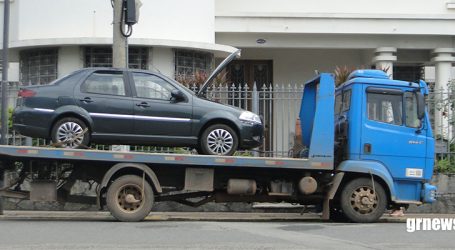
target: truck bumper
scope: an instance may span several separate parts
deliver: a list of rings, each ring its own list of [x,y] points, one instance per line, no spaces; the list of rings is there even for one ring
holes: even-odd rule
[[[423,202],[426,203],[432,203],[437,200],[435,198],[437,187],[428,183],[425,183],[423,186],[421,196]]]

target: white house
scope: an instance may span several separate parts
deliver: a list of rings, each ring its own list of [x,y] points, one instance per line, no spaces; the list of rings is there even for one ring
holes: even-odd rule
[[[336,66],[388,68],[394,78],[408,80],[423,78],[430,82],[435,82],[436,89],[445,89],[449,80],[454,78],[455,46],[455,0],[393,0],[373,1],[351,0],[346,1],[328,0],[310,1],[306,0],[194,0],[190,1],[178,0],[142,0],[139,23],[133,26],[133,34],[130,38],[130,66],[149,69],[157,69],[171,77],[181,74],[192,74],[199,70],[210,71],[215,63],[237,48],[242,48],[242,58],[229,65],[229,73],[232,81],[245,83],[251,87],[254,81],[261,86],[269,84],[277,85],[301,83],[313,76],[315,71],[333,71]],[[11,0],[10,52],[9,80],[30,83],[45,83],[79,68],[94,66],[110,66],[112,59],[111,51],[112,37],[112,8],[109,0]],[[285,150],[289,147],[292,125],[298,111],[296,104],[282,113],[284,103],[276,102],[273,107],[274,137],[283,139],[273,141],[273,147]],[[286,131],[276,125],[285,119],[283,126],[290,128]]]

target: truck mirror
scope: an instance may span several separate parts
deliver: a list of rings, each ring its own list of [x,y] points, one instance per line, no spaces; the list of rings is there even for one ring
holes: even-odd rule
[[[419,90],[417,93],[416,91],[417,101],[417,111],[418,119],[423,119],[425,115],[425,100],[423,95]]]

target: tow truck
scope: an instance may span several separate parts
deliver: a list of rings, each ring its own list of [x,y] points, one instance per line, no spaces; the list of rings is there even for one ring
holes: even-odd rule
[[[434,161],[434,141],[428,113],[425,107],[425,95],[429,93],[426,83],[422,81],[415,83],[389,79],[388,75],[379,70],[357,70],[352,73],[346,82],[336,88],[333,74],[322,73],[305,83],[300,113],[301,149],[291,158],[249,157],[241,156],[215,156],[103,151],[20,146],[0,146],[0,180],[4,180],[0,196],[41,201],[68,201],[86,203],[96,203],[100,209],[107,208],[115,218],[121,221],[141,221],[153,210],[154,202],[173,201],[192,206],[199,206],[208,202],[288,202],[322,207],[322,219],[345,220],[361,223],[376,222],[386,210],[413,204],[432,203],[435,199],[436,187],[430,184]],[[96,183],[96,197],[78,196],[71,194],[71,187],[78,181]],[[23,188],[26,180],[30,184],[28,189]]]

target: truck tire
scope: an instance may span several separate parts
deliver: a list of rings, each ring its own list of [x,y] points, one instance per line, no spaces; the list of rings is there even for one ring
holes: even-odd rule
[[[224,155],[229,156],[233,155],[236,151],[238,146],[238,137],[235,131],[230,127],[226,125],[222,124],[216,124],[207,128],[202,134],[200,141],[200,153],[207,155]]]
[[[87,130],[87,126],[84,122],[79,119],[72,117],[66,117],[57,121],[54,125],[51,132],[51,138],[53,142],[56,147],[65,148],[83,149],[88,148],[90,141],[90,131]],[[86,131],[81,137],[77,137],[76,135],[84,132],[85,129]],[[69,141],[65,144],[64,141]]]
[[[126,175],[118,178],[108,187],[106,198],[106,205],[113,216],[120,221],[127,222],[134,222],[143,220],[151,211],[154,201],[154,195],[153,190],[147,180],[135,175]]]
[[[374,187],[375,193],[373,190],[372,180],[369,178],[358,178],[352,180],[345,185],[342,190],[340,199],[340,203],[343,214],[352,222],[361,223],[369,223],[378,221],[385,211],[388,202],[386,194],[382,185],[375,181],[374,182]]]

